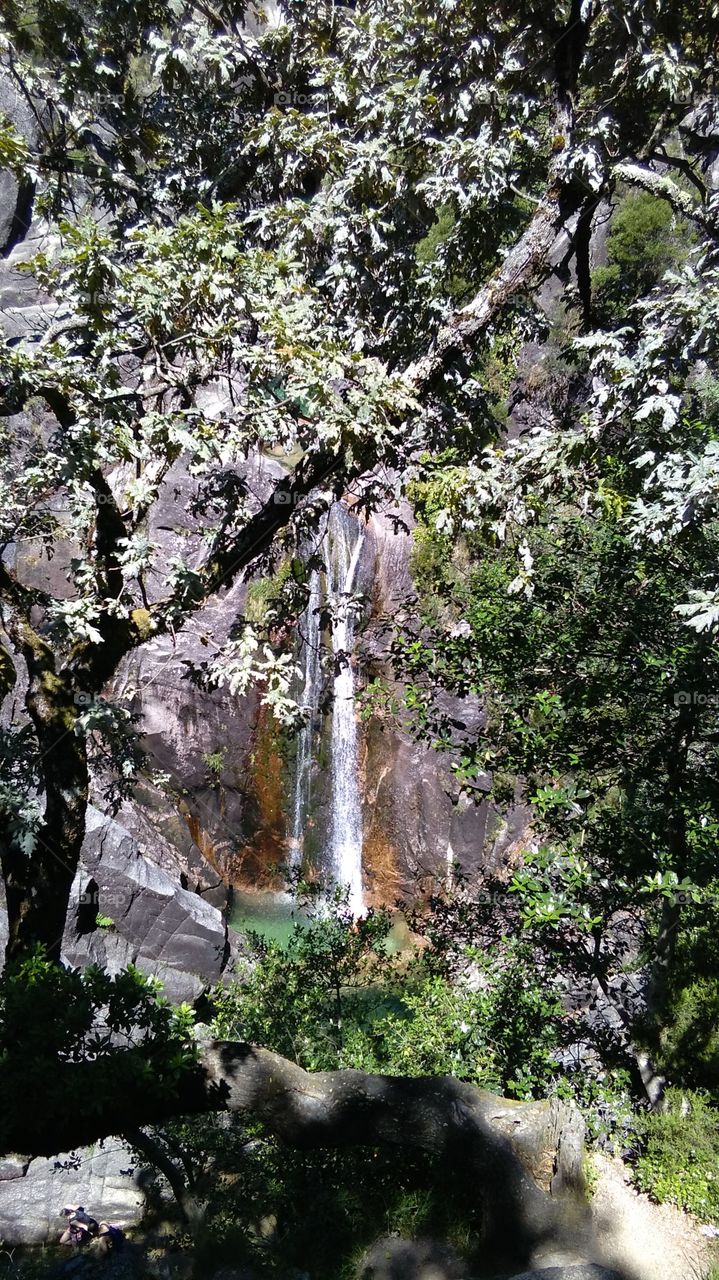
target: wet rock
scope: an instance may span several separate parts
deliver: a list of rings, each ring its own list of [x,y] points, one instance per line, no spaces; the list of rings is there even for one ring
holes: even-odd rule
[[[174,792],[174,812],[180,813],[195,845],[220,876],[230,875],[252,837],[254,786],[251,763],[258,727],[258,696],[252,693],[240,700],[224,689],[203,689],[190,677],[226,641],[244,610],[248,584],[242,580],[212,599],[174,635],[152,640],[127,657],[112,684],[112,696],[120,698],[137,713],[139,728],[153,764],[169,777],[168,792]],[[151,534],[164,558],[190,559],[202,549],[192,505],[197,495],[197,481],[178,463],[168,474],[152,517]],[[249,460],[243,473],[231,473],[262,502],[283,468],[273,460],[257,456]],[[179,831],[166,810],[161,821],[171,842]],[[216,410],[230,405],[217,388],[214,402]],[[182,836],[178,848],[181,859],[188,848]],[[191,882],[194,865],[183,869]],[[282,848],[275,848],[274,858],[281,856]]]
[[[365,842],[365,875],[368,893],[375,900],[393,901],[396,896],[412,896],[420,881],[447,880],[456,864],[471,878],[499,871],[513,845],[522,839],[529,820],[529,810],[518,802],[502,815],[487,798],[493,781],[488,773],[460,784],[453,769],[465,747],[475,743],[486,721],[480,700],[474,694],[462,697],[440,691],[431,710],[446,732],[449,750],[436,751],[411,735],[411,727],[400,727],[397,716],[376,714],[360,727],[360,762]],[[374,560],[364,570],[370,597],[369,614],[358,645],[358,664],[361,680],[378,677],[398,707],[403,706],[404,690],[393,674],[390,643],[403,609],[410,610],[416,593],[410,570],[412,513],[405,503],[392,516],[373,516],[368,525],[366,542]],[[320,807],[322,780],[316,788]]]

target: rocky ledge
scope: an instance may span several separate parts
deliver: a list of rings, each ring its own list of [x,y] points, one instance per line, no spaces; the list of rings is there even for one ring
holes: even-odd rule
[[[180,887],[174,877],[148,859],[134,837],[118,823],[90,807],[80,864],[74,883],[63,943],[63,956],[74,968],[99,963],[113,975],[131,963],[162,981],[166,996],[173,1002],[192,1001],[221,977],[228,950],[227,927],[221,911],[200,895]]]

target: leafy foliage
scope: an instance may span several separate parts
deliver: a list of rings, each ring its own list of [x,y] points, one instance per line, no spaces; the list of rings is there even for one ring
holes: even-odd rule
[[[395,1154],[375,1150],[333,1151],[298,1153],[253,1137],[219,1192],[212,1194],[196,1255],[202,1269],[246,1261],[264,1278],[287,1276],[288,1268],[308,1269],[320,1280],[352,1280],[363,1252],[381,1235],[396,1234],[406,1238],[429,1237],[445,1240],[471,1259],[487,1258],[486,1230],[471,1188],[461,1184],[452,1168],[422,1155],[404,1154],[399,1161]],[[232,1155],[225,1149],[223,1164],[232,1164]]]
[[[692,1089],[706,1090],[715,1095],[719,1082],[719,958],[717,954],[714,915],[716,908],[716,881],[705,900],[687,903],[684,908],[684,921],[678,936],[666,1007],[659,1032],[661,1056],[672,1078]]]
[[[44,1125],[68,1106],[68,1097],[82,1091],[82,1106],[87,1110],[102,1105],[103,1093],[132,1093],[139,1087],[164,1106],[195,1059],[193,1010],[187,1005],[172,1006],[160,996],[160,983],[132,967],[112,977],[93,965],[81,972],[50,962],[40,949],[13,969],[4,971],[0,988],[0,1082],[5,1103],[0,1130],[0,1144],[5,1151],[14,1149],[19,1113],[29,1141],[41,1140]],[[84,1084],[91,1079],[97,1082],[85,1091]]]
[[[570,970],[604,983],[621,968],[622,935],[637,930],[647,943],[642,958],[635,949],[635,965],[653,964],[662,930],[657,922],[676,900],[692,904],[708,919],[715,873],[716,781],[716,651],[707,636],[690,632],[673,606],[689,581],[713,574],[718,551],[716,522],[686,527],[680,540],[646,540],[635,536],[629,513],[640,483],[629,460],[638,444],[619,435],[595,445],[582,481],[593,486],[579,505],[574,468],[553,477],[552,490],[528,492],[527,524],[502,539],[465,519],[459,538],[442,518],[465,484],[461,472],[441,466],[439,482],[425,481],[424,520],[414,559],[415,580],[420,590],[419,625],[398,637],[395,654],[415,702],[419,688],[429,700],[437,683],[458,693],[475,692],[481,697],[487,719],[476,742],[465,745],[457,777],[493,776],[496,799],[510,803],[519,778],[534,812],[532,837],[512,881],[524,929],[558,955]],[[706,948],[696,971],[688,965],[686,1001],[693,976],[707,985],[690,1022],[707,1025],[704,1048],[711,1059],[708,1027],[717,964]],[[690,431],[710,442],[714,425],[694,420]],[[674,1050],[671,1065],[690,1084],[695,1068],[685,1056],[686,1077]],[[670,952],[684,946],[676,921],[668,935]],[[443,742],[443,727],[428,719],[435,743]]]
[[[636,300],[645,296],[657,285],[668,270],[679,266],[691,250],[692,236],[688,224],[676,219],[668,202],[644,192],[625,194],[612,217],[607,238],[607,266],[598,268],[593,273],[592,282],[597,306],[604,319],[622,322],[628,309]]]
[[[640,1189],[649,1192],[658,1202],[668,1202],[688,1210],[705,1222],[719,1222],[719,1180],[716,1175],[719,1158],[719,1114],[704,1094],[675,1091],[668,1092],[666,1109],[645,1117],[641,1130],[644,1144],[636,1165],[635,1180]]]
[[[252,951],[247,970],[237,983],[216,991],[214,1031],[219,1037],[261,1043],[313,1071],[350,1067],[393,1075],[453,1075],[520,1098],[536,1096],[551,1086],[557,1071],[552,1052],[560,1037],[561,1008],[555,993],[531,973],[522,948],[498,950],[488,956],[465,947],[462,954],[464,980],[454,981],[443,968],[441,952],[393,951],[389,944],[392,919],[387,911],[372,911],[356,922],[341,899],[295,926],[285,944],[250,933]]]

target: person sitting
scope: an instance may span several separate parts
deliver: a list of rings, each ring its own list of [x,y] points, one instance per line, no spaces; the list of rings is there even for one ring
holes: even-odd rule
[[[102,1247],[103,1253],[118,1252],[122,1247],[125,1239],[124,1234],[120,1228],[112,1224],[103,1221],[99,1223],[98,1236],[98,1241]]]
[[[98,1234],[98,1222],[86,1212],[83,1206],[65,1206],[62,1211],[62,1216],[66,1217],[67,1225],[60,1239],[60,1244],[69,1244],[81,1247],[86,1244]]]

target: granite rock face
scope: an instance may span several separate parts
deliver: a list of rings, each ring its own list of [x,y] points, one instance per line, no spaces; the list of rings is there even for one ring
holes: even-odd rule
[[[60,1213],[64,1204],[81,1204],[99,1220],[107,1220],[125,1228],[140,1220],[145,1198],[140,1186],[141,1174],[136,1158],[120,1139],[108,1138],[103,1144],[50,1158],[37,1158],[24,1162],[13,1156],[0,1159],[0,1239],[9,1245],[39,1245],[57,1242],[63,1229]]]
[[[224,689],[208,689],[191,677],[216,649],[223,647],[244,611],[248,586],[241,580],[213,598],[174,635],[151,640],[126,658],[114,679],[111,692],[138,715],[139,728],[152,765],[166,775],[175,808],[196,847],[219,876],[231,881],[244,848],[252,843],[260,819],[252,761],[257,745],[259,699],[255,693],[239,699]],[[168,473],[152,516],[151,535],[165,557],[189,559],[203,552],[192,507],[198,496],[197,482],[179,463]],[[236,477],[262,501],[283,468],[271,459],[255,456]],[[186,838],[168,816],[164,829],[184,860]],[[220,390],[208,394],[205,412],[220,412],[226,405]],[[182,869],[190,882],[194,873],[193,867]],[[279,843],[273,850],[276,857],[283,855]]]
[[[118,821],[136,840],[152,863],[168,874],[178,886],[198,895],[224,913],[230,905],[232,894],[220,871],[208,861],[190,834],[187,817],[166,794],[146,779],[137,784],[132,798],[123,802],[116,816]]]
[[[90,807],[80,865],[73,887],[63,943],[63,956],[75,968],[98,963],[114,974],[131,963],[163,981],[166,996],[174,1002],[191,1001],[220,978],[227,952],[226,924],[219,910],[197,894],[184,889],[168,873],[149,861],[129,832],[118,823]],[[97,914],[113,922],[105,927],[96,925]]]
[[[0,169],[0,252],[5,253],[19,240],[23,238],[29,228],[32,214],[33,187],[31,183],[19,181],[10,171]],[[36,146],[39,132],[38,118],[32,107],[13,80],[7,67],[0,61],[0,114],[8,118],[18,134],[27,142],[31,149]]]
[[[446,881],[457,864],[471,878],[499,871],[527,829],[530,813],[520,802],[501,815],[488,798],[492,778],[486,774],[461,787],[452,768],[465,746],[474,742],[484,726],[484,714],[479,699],[439,694],[434,709],[448,727],[452,749],[438,753],[396,722],[396,717],[372,716],[361,727],[360,766],[362,781],[367,887],[369,894],[379,900],[408,895],[426,878]],[[411,606],[416,594],[411,572],[413,516],[406,503],[394,514],[370,518],[366,538],[372,562],[368,567],[369,598],[368,617],[357,648],[360,681],[378,677],[401,707],[404,689],[393,673],[390,648],[393,626]]]

